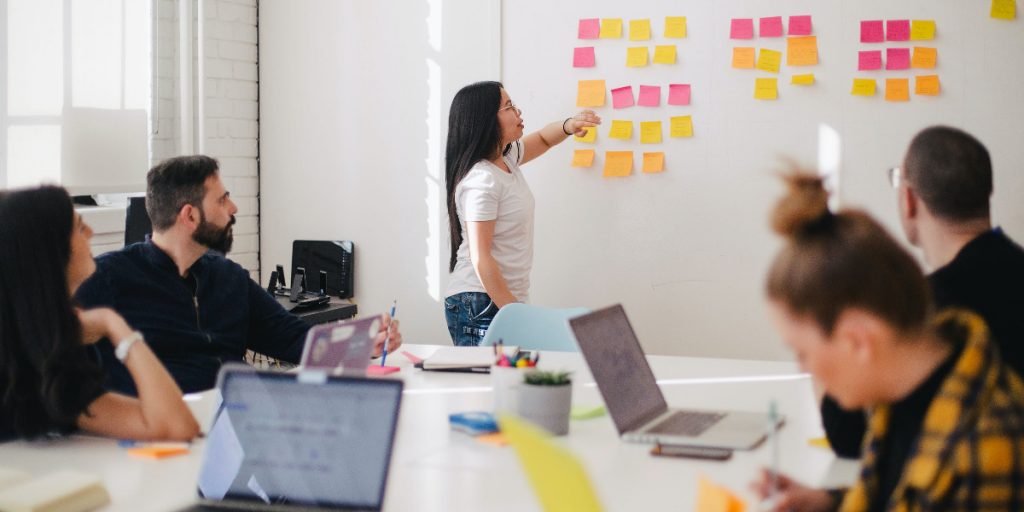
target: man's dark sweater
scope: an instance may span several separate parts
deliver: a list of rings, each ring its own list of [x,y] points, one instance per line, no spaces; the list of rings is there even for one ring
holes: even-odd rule
[[[308,325],[282,308],[241,266],[213,252],[205,254],[189,269],[186,278],[181,277],[173,260],[150,240],[97,257],[97,272],[79,288],[76,298],[84,308],[104,306],[111,307],[123,316],[130,326],[142,332],[147,343],[185,393],[214,388],[218,370],[224,362],[242,360],[247,349],[295,363],[300,358]],[[96,344],[99,357],[108,373],[107,387],[112,390],[134,395],[136,391],[128,370],[115,358],[110,342]]]
[[[984,319],[1004,361],[1020,374],[1024,376],[1024,250],[1010,239],[998,227],[980,235],[964,246],[950,263],[938,269],[928,276],[933,302],[937,310],[952,307],[959,307],[974,311]],[[836,454],[842,457],[855,458],[860,456],[863,440],[867,426],[863,411],[844,411],[827,395],[822,402],[821,413],[826,434]]]

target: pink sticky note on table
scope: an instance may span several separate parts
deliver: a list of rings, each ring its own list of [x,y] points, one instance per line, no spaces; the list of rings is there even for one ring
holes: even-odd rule
[[[630,107],[634,106],[634,99],[632,90],[632,86],[625,86],[610,90],[611,91],[613,102],[613,108],[618,109]]]
[[[661,90],[661,86],[639,85],[639,92],[637,104],[640,106],[645,106],[656,107],[660,106]]]
[[[887,48],[886,53],[886,70],[895,70],[908,69],[910,66],[910,49],[906,48]]]
[[[731,22],[730,39],[753,39],[754,33],[753,18],[745,18],[743,19],[732,19]]]
[[[776,16],[774,17],[763,17],[759,19],[759,33],[760,37],[782,37],[784,33],[782,18],[781,16]]]
[[[810,15],[796,15],[789,17],[789,23],[788,32],[790,36],[812,35],[812,19]]]
[[[880,50],[875,50],[873,51],[859,51],[858,53],[859,57],[858,70],[877,70],[882,68],[882,56]]]
[[[578,38],[581,39],[598,39],[600,32],[600,20],[596,18],[594,19],[579,19]]]
[[[595,67],[595,54],[594,47],[576,47],[574,50],[573,67]]]
[[[910,20],[888,20],[886,23],[886,39],[889,41],[908,41],[910,38]]]
[[[691,84],[669,84],[669,90],[668,105],[689,105],[691,97]]]
[[[882,20],[872,20],[868,21],[861,21],[861,34],[860,41],[863,43],[883,42],[885,38],[884,35],[884,28]]]

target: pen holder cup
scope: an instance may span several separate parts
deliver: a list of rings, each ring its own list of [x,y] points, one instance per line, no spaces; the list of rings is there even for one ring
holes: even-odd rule
[[[557,385],[536,385],[523,383],[520,388],[518,413],[521,417],[543,428],[554,435],[567,435],[569,428],[572,393],[572,383]]]
[[[518,407],[520,390],[523,385],[525,370],[511,367],[492,366],[490,371],[494,395],[494,410],[495,414],[504,413],[518,414]]]

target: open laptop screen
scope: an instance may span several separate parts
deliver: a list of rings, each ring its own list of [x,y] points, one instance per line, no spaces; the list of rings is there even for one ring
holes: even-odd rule
[[[256,502],[340,508],[379,510],[382,504],[402,393],[402,382],[397,380],[342,377],[305,382],[295,375],[229,369],[223,374],[221,388],[223,403],[209,437],[199,483],[199,495],[206,499]]]
[[[580,349],[592,373],[620,435],[637,428],[667,410],[667,405],[624,310],[621,305],[615,305],[570,320],[570,325],[576,337]]]

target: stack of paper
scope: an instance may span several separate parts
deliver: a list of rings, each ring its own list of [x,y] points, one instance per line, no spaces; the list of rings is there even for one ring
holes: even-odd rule
[[[452,347],[440,347],[434,354],[424,360],[422,366],[423,370],[448,370],[453,371],[458,370],[471,371],[475,369],[488,370],[496,361],[494,347],[489,346],[483,347]],[[505,346],[504,353],[508,356],[515,356],[519,351],[518,347]]]
[[[100,478],[87,474],[68,470],[60,471],[36,478],[32,478],[26,473],[0,468],[0,510],[7,512],[82,512],[89,511],[110,503],[110,497]]]

